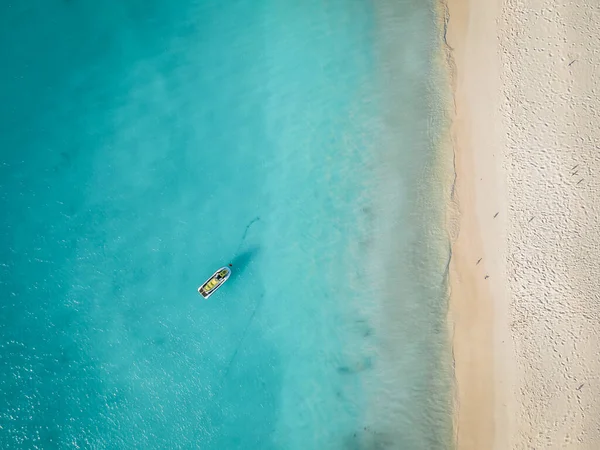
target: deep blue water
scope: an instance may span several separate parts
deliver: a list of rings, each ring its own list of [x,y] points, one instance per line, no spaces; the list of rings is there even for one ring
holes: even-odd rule
[[[0,447],[9,448],[395,449],[446,449],[451,429],[445,319],[445,249],[442,182],[432,174],[438,166],[435,144],[443,105],[432,80],[438,30],[432,2],[407,1],[394,6],[354,0],[288,2],[167,0],[114,2],[25,0],[0,4],[0,317]],[[206,302],[195,290],[218,266],[233,263],[233,277]]]

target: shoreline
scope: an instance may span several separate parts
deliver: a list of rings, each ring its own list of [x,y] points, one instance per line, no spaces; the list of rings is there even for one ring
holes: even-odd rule
[[[450,296],[449,319],[455,368],[455,385],[454,436],[456,449],[507,449],[507,412],[510,408],[510,381],[508,375],[510,352],[505,346],[510,344],[506,276],[506,240],[507,196],[502,165],[503,149],[499,117],[500,72],[497,51],[496,20],[498,13],[493,1],[473,2],[466,0],[446,0],[446,51],[451,77],[454,105],[452,114],[451,138],[455,161],[455,186],[450,207],[450,214],[454,219],[449,231],[452,238],[452,256],[450,266]]]

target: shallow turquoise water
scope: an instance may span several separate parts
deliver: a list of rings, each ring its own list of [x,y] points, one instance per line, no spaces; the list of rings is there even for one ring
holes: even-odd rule
[[[432,2],[407,2],[394,6],[349,0],[289,2],[141,1],[99,3],[75,0],[40,4],[26,1],[0,5],[0,59],[6,63],[0,75],[0,295],[0,404],[0,447],[5,448],[399,449],[447,449],[450,427],[445,309],[445,239],[442,227],[442,181],[433,176],[441,103],[433,86],[431,57],[438,38]],[[233,278],[207,302],[195,290],[218,266],[233,263]]]

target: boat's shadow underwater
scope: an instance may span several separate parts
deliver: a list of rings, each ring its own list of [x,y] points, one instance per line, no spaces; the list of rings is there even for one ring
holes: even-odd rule
[[[231,277],[232,281],[237,278],[241,276],[252,264],[259,252],[259,247],[252,247],[247,250],[239,254],[233,258],[230,262],[231,269],[232,273]]]

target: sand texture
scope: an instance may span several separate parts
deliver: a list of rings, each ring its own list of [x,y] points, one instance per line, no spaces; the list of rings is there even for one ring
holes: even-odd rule
[[[454,205],[460,216],[453,246],[450,319],[454,326],[454,349],[456,373],[456,442],[459,449],[600,449],[600,119],[600,8],[595,0],[552,1],[484,0],[449,0],[447,6],[447,49],[455,93],[455,115],[453,134],[457,176]]]

